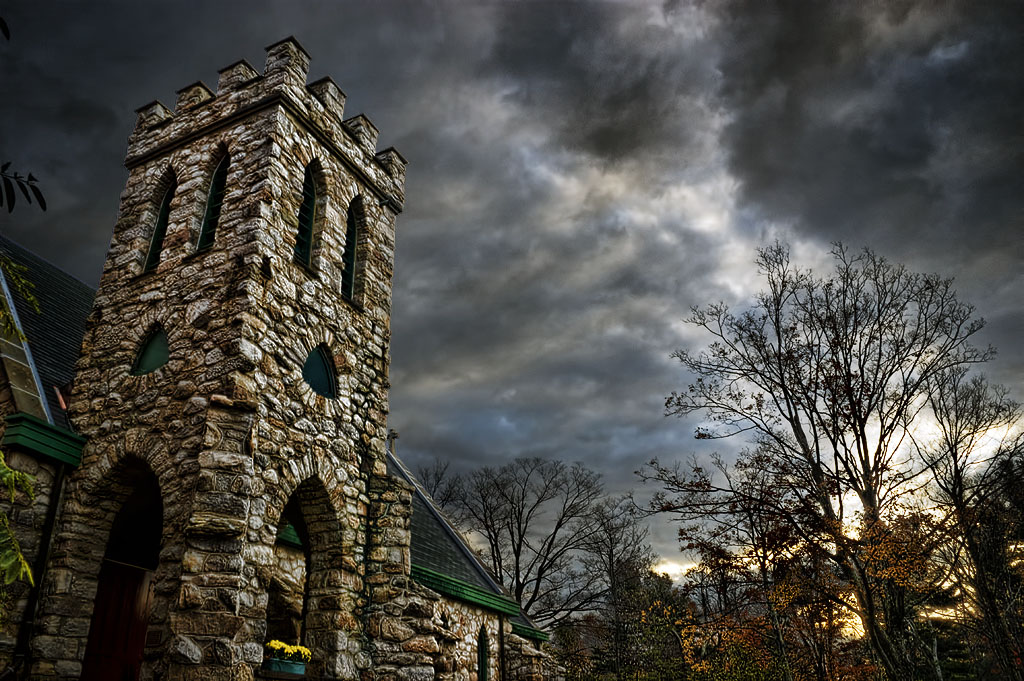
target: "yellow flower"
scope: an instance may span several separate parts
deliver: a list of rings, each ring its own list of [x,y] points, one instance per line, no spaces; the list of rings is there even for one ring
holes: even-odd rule
[[[309,662],[311,658],[311,651],[306,647],[299,645],[290,645],[278,640],[271,640],[265,644],[265,648],[269,657],[279,659],[300,662]]]

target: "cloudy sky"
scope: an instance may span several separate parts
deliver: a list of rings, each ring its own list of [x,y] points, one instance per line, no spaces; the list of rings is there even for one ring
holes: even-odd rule
[[[13,36],[0,44],[0,160],[38,177],[50,205],[46,213],[22,207],[0,217],[0,230],[94,286],[97,282],[126,174],[121,163],[137,107],[157,98],[172,106],[176,90],[199,79],[215,87],[218,69],[242,58],[262,69],[265,46],[293,34],[313,57],[309,81],[330,74],[348,94],[347,116],[365,112],[381,130],[379,148],[394,145],[409,159],[406,211],[399,217],[393,319],[391,426],[400,431],[399,452],[413,467],[437,455],[462,468],[531,455],[587,462],[618,492],[637,485],[633,472],[649,458],[674,459],[698,450],[692,423],[663,417],[663,399],[687,379],[668,354],[702,340],[681,322],[691,305],[720,300],[741,305],[759,285],[751,264],[756,248],[778,238],[790,243],[800,264],[820,266],[832,241],[869,247],[917,269],[948,274],[989,323],[983,339],[1001,350],[988,370],[1024,398],[1021,293],[1024,289],[1024,3],[993,3],[541,2],[245,3],[9,2],[0,10]],[[676,559],[671,528],[655,527],[656,548]]]

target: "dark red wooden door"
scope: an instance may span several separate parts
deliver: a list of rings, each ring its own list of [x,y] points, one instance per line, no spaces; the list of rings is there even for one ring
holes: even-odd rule
[[[81,681],[137,681],[144,647],[147,623],[152,597],[151,583],[153,572],[140,567],[106,559],[102,565],[82,673]]]

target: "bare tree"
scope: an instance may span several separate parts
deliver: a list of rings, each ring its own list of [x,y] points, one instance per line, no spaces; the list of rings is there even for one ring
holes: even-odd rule
[[[631,499],[627,497],[610,497],[595,503],[591,512],[592,532],[582,548],[582,562],[587,572],[600,577],[603,595],[597,606],[607,632],[604,644],[608,650],[612,669],[619,680],[624,679],[628,669],[635,666],[635,621],[637,614],[636,594],[639,578],[651,572],[654,557],[650,546],[647,542],[648,528],[640,523]]]
[[[430,465],[423,464],[417,468],[416,475],[420,483],[426,491],[441,508],[452,511],[460,495],[459,487],[461,482],[461,478],[450,471],[450,462],[439,458],[435,457]]]
[[[572,614],[591,609],[603,595],[601,576],[583,568],[580,557],[594,538],[595,528],[593,509],[603,492],[600,476],[580,465],[523,457],[498,468],[484,467],[463,478],[455,514],[462,528],[478,535],[485,544],[484,556],[491,569],[534,621],[546,626],[556,626]]]
[[[696,379],[687,389],[666,398],[667,413],[681,416],[697,413],[708,416],[697,437],[712,438],[746,435],[762,455],[765,470],[776,477],[781,494],[764,500],[807,543],[827,555],[853,596],[843,602],[860,620],[875,659],[892,681],[909,680],[930,672],[917,667],[917,642],[914,635],[915,593],[923,600],[930,575],[922,574],[922,562],[903,562],[895,549],[906,544],[912,524],[896,522],[905,516],[909,497],[923,472],[904,441],[921,418],[931,382],[946,372],[987,360],[991,351],[975,349],[970,340],[982,326],[972,307],[959,301],[949,279],[909,272],[868,250],[855,254],[838,245],[833,249],[835,271],[823,278],[793,267],[786,247],[778,244],[758,251],[757,266],[768,284],[751,309],[735,315],[723,303],[695,309],[688,321],[711,335],[712,343],[699,353],[681,349],[674,355]],[[655,463],[653,476],[672,488],[677,482],[687,489],[690,483]],[[925,557],[926,548],[913,553]]]
[[[928,400],[939,434],[930,440],[915,439],[915,446],[933,474],[936,490],[935,500],[948,515],[954,541],[948,552],[962,593],[967,602],[968,619],[978,618],[985,641],[1006,678],[1022,681],[1024,676],[1020,663],[1024,649],[1021,593],[1024,588],[1024,578],[1013,565],[1016,561],[1012,548],[1019,540],[1020,527],[1015,518],[1008,518],[1003,487],[1014,481],[1013,466],[1024,451],[1024,439],[1017,428],[1021,417],[1021,407],[1010,399],[1005,388],[990,385],[982,376],[971,377],[960,367],[936,377]]]

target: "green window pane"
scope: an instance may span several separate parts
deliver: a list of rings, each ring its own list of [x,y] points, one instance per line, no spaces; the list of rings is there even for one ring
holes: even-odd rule
[[[337,390],[331,357],[325,346],[321,345],[314,349],[307,358],[303,367],[303,378],[317,394],[334,399],[337,395]]]
[[[316,191],[312,168],[307,165],[303,186],[301,203],[298,218],[298,232],[296,237],[295,256],[296,261],[310,268],[312,261],[312,243],[316,206]]]
[[[162,200],[152,238],[144,269],[144,273],[154,270],[159,263],[160,256],[168,225],[170,206],[177,185],[172,184],[167,190]]]
[[[168,339],[166,333],[161,327],[148,336],[131,369],[131,374],[137,376],[147,374],[166,364],[169,359]]]
[[[214,172],[211,182],[206,208],[197,246],[198,251],[208,248],[214,243],[215,233],[218,225],[225,191],[229,159],[225,156],[218,165]]]
[[[478,681],[488,681],[489,667],[489,643],[487,633],[485,628],[481,627],[478,639],[478,670],[477,677]]]
[[[349,206],[347,213],[346,235],[343,259],[342,286],[342,295],[349,299],[353,298],[355,287],[355,272],[357,241],[357,221],[355,213],[355,200]]]

